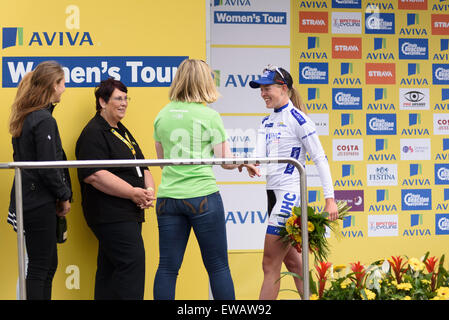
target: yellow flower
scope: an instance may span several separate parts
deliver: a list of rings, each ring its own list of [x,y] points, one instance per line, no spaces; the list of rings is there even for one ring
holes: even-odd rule
[[[291,226],[293,226],[296,218],[298,218],[294,215],[292,215],[286,222],[286,227]]]
[[[302,239],[301,234],[295,234],[293,235],[296,242],[300,244],[302,243]]]
[[[424,284],[429,284],[432,282],[426,279],[422,279],[421,282]]]
[[[399,290],[409,291],[412,287],[413,286],[409,283],[404,283],[406,282],[398,284],[397,283],[396,288]]]
[[[309,299],[312,300],[318,300],[319,299],[318,295],[315,294],[311,294],[313,295],[310,295]]]
[[[420,271],[424,270],[425,266],[425,264],[416,258],[410,258],[408,261],[408,263],[412,269],[416,271]]]
[[[346,289],[347,287],[351,282],[352,281],[348,278],[346,278],[340,285],[342,289]]]
[[[376,296],[376,294],[370,290],[368,289],[364,289],[364,291],[366,295],[368,300],[374,300]]]
[[[334,266],[334,271],[338,273],[344,269],[345,269],[346,266],[344,265],[338,265]]]
[[[315,229],[315,227],[312,222],[308,221],[308,230],[309,232],[313,232]]]
[[[411,300],[411,297],[410,296],[406,296],[401,300]]]
[[[436,292],[437,292],[437,296],[441,299],[442,298],[446,300],[449,300],[449,287],[442,287],[438,288]]]

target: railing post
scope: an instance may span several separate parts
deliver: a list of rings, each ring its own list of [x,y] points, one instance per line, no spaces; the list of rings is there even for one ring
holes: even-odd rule
[[[19,276],[19,300],[26,300],[26,286],[25,277],[26,273],[25,268],[25,247],[24,238],[23,215],[23,206],[22,187],[22,183],[21,168],[17,167],[15,169],[15,191],[16,213],[17,232],[18,246],[18,254]]]
[[[303,293],[302,300],[309,300],[310,296],[310,288],[309,269],[309,250],[308,227],[308,214],[307,191],[307,182],[305,169],[302,165],[300,166],[295,164],[299,172],[300,188],[301,222],[302,254],[303,276]]]

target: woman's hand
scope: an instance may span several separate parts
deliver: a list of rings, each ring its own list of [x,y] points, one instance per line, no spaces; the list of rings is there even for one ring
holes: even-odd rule
[[[338,209],[335,201],[334,198],[327,198],[325,199],[326,203],[325,206],[324,211],[329,213],[329,219],[332,220],[336,220],[338,217]]]
[[[240,172],[242,172],[243,167],[247,167],[246,168],[250,177],[252,178],[257,175],[259,177],[261,176],[259,168],[256,167],[260,165],[258,164],[242,164],[238,166],[239,173]]]
[[[56,212],[57,216],[62,217],[63,217],[70,211],[71,207],[70,201],[69,200],[63,201],[59,201],[59,199],[56,203]]]
[[[154,194],[154,190],[150,190],[137,187],[134,187],[132,192],[131,199],[139,208],[143,209],[147,209],[154,206],[153,202],[155,199]]]

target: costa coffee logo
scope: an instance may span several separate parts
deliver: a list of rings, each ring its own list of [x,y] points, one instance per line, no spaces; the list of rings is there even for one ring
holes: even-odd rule
[[[299,11],[299,32],[304,33],[328,33],[328,12],[311,12]]]
[[[362,59],[362,38],[354,38],[332,37],[332,58],[339,59]]]

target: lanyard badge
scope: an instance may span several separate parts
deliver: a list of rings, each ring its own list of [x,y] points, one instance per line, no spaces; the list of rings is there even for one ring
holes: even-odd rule
[[[135,149],[130,140],[129,137],[125,131],[125,138],[120,135],[115,129],[111,128],[111,132],[124,143],[125,143],[132,153],[134,157],[135,160],[136,158],[136,153]],[[143,177],[140,167],[137,166],[136,168],[137,174],[139,177]]]

